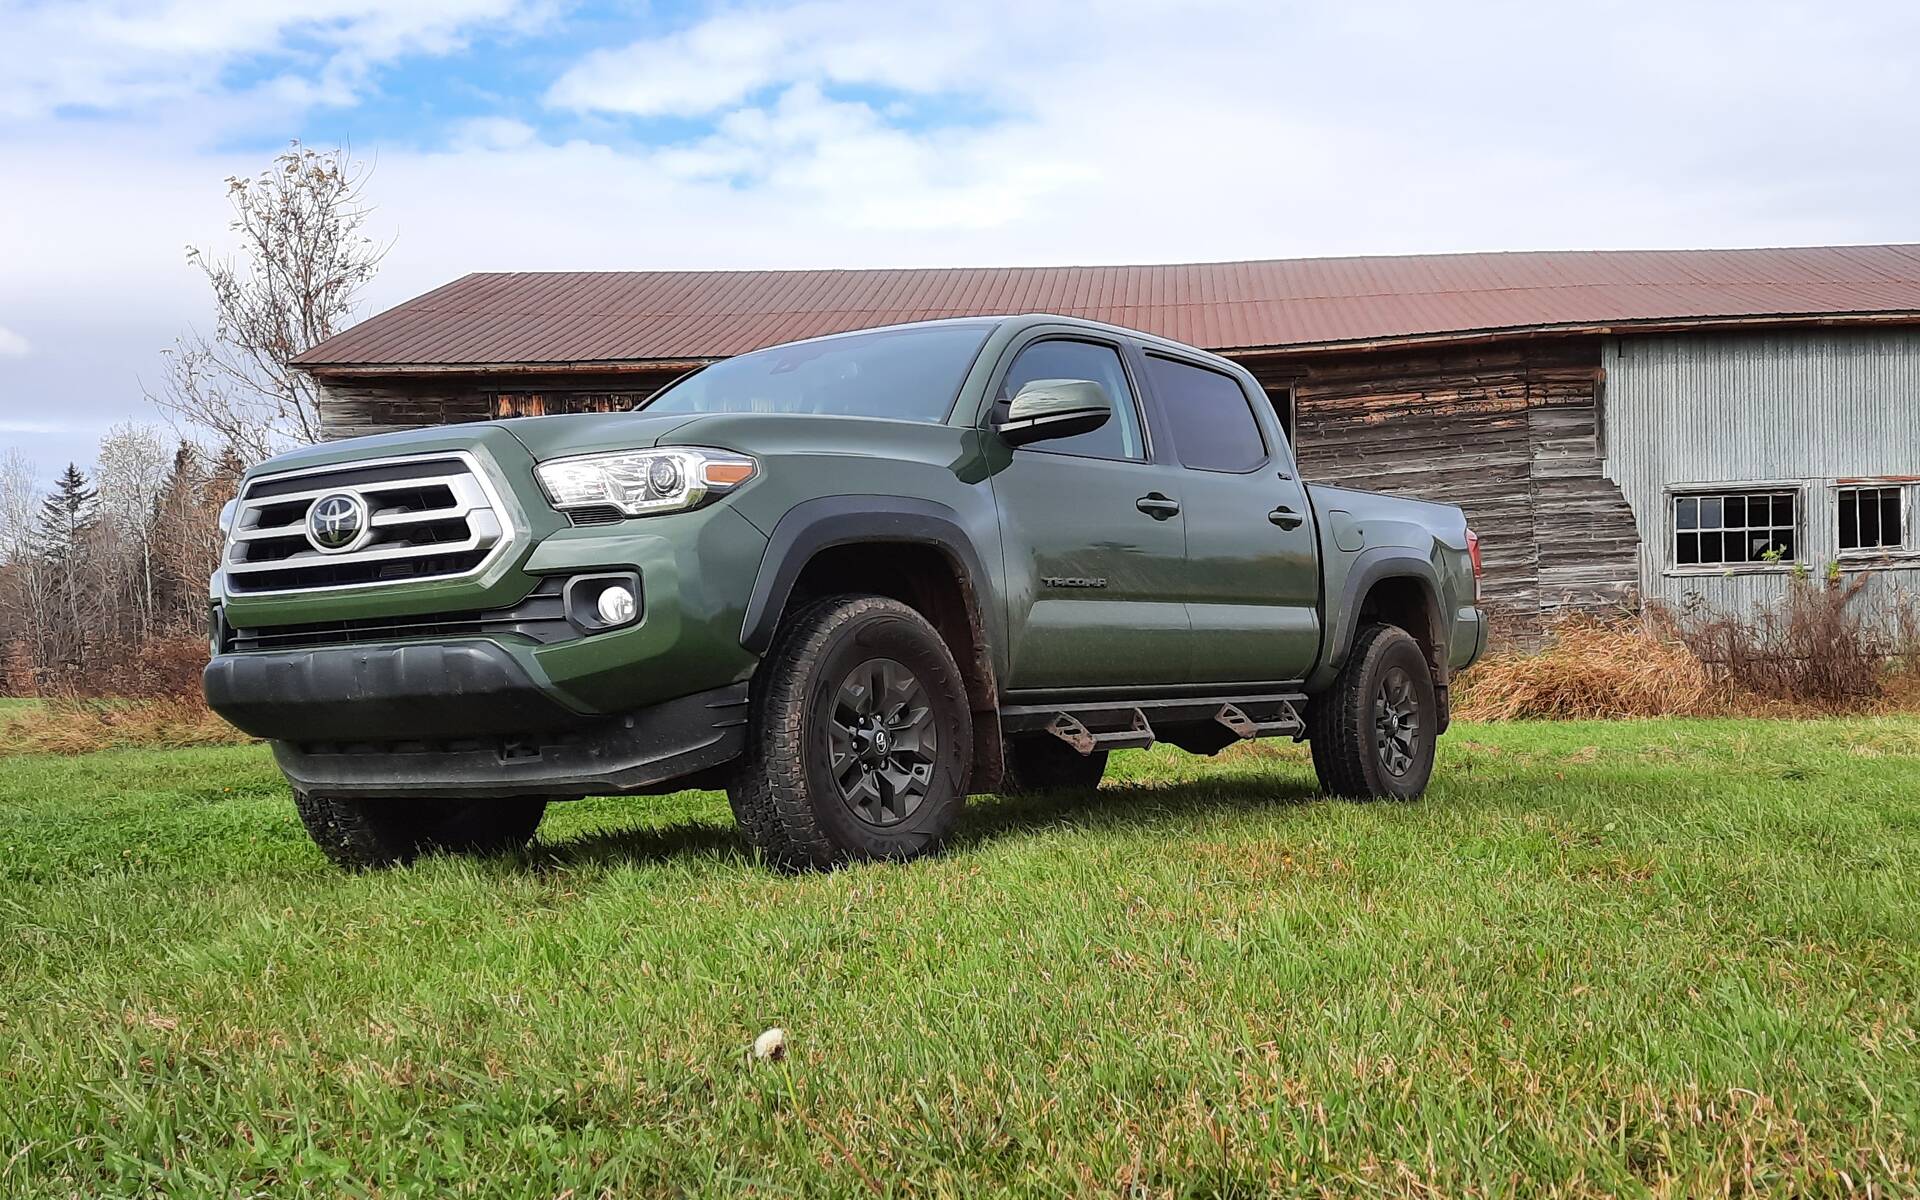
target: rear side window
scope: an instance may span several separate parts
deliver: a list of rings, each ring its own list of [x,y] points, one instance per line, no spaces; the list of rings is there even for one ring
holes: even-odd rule
[[[1240,384],[1232,377],[1209,369],[1150,355],[1147,359],[1148,378],[1172,429],[1178,455],[1185,468],[1236,473],[1250,471],[1267,460],[1267,449],[1258,421]]]

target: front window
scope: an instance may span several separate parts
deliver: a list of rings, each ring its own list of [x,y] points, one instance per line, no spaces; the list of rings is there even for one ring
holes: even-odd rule
[[[1009,369],[997,395],[998,414],[1002,416],[1021,387],[1038,380],[1059,379],[1089,380],[1101,384],[1114,404],[1114,417],[1098,428],[1083,434],[1047,441],[1034,446],[1031,450],[1117,460],[1144,460],[1145,452],[1138,413],[1118,351],[1110,346],[1074,340],[1045,340],[1023,348]]]
[[[777,346],[721,361],[679,381],[641,407],[647,413],[712,414],[796,414],[862,416],[935,423],[945,421],[966,376],[993,325],[969,322],[878,330]]]
[[[1754,564],[1793,563],[1797,558],[1797,492],[1789,490],[1767,491],[1722,491],[1681,494],[1672,497],[1674,538],[1673,561],[1678,567],[1715,567]]]
[[[1837,490],[1838,522],[1838,549],[1843,553],[1879,554],[1906,548],[1904,489],[1899,486],[1868,486],[1864,487],[1842,487]]]

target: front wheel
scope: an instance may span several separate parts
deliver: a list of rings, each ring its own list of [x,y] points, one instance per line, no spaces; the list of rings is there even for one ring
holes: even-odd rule
[[[1322,789],[1329,794],[1360,798],[1413,798],[1423,794],[1432,773],[1439,723],[1432,671],[1418,643],[1404,629],[1376,623],[1361,628],[1331,689],[1311,700],[1307,719],[1313,760]]]
[[[848,860],[910,858],[934,850],[951,829],[965,800],[972,749],[971,715],[962,676],[947,646],[923,616],[896,600],[875,596],[845,595],[813,601],[785,621],[756,678],[749,710],[748,745],[726,790],[745,838],[770,862],[787,868],[826,868]]]
[[[498,854],[522,848],[532,838],[548,803],[543,797],[458,800],[418,799],[341,799],[295,792],[295,802],[300,818],[318,847],[336,864],[352,871],[402,865],[424,853],[439,852],[479,855]]]

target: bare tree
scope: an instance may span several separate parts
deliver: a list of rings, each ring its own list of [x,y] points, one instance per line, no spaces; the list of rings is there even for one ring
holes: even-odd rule
[[[13,689],[31,686],[33,672],[46,654],[45,634],[49,624],[51,594],[34,538],[40,503],[37,468],[16,448],[10,448],[0,463],[0,649],[5,651],[7,682]]]
[[[24,557],[31,542],[31,535],[39,505],[37,490],[37,467],[17,448],[9,448],[0,463],[0,562],[15,562]]]
[[[358,293],[375,275],[385,249],[362,232],[370,213],[360,193],[368,171],[340,149],[320,152],[295,141],[256,177],[227,179],[228,198],[235,215],[230,227],[242,244],[237,260],[189,246],[188,261],[204,273],[214,293],[216,323],[212,339],[193,332],[175,341],[163,385],[148,398],[185,424],[210,431],[218,442],[235,447],[252,461],[320,438],[317,386],[288,362],[349,323]]]
[[[142,639],[153,635],[157,620],[155,528],[158,502],[168,481],[174,453],[153,426],[127,422],[114,425],[100,444],[95,476],[99,487],[99,508],[105,530],[111,537],[109,552],[101,556],[114,568],[113,582],[125,588],[132,612],[133,634]]]

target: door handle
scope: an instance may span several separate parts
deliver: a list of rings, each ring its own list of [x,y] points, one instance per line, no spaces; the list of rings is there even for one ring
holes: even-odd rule
[[[1304,517],[1287,506],[1282,505],[1269,512],[1268,517],[1269,521],[1283,529],[1290,530],[1298,527],[1303,523]]]
[[[1137,499],[1136,508],[1158,520],[1166,520],[1180,513],[1180,506],[1177,501],[1157,492]]]

